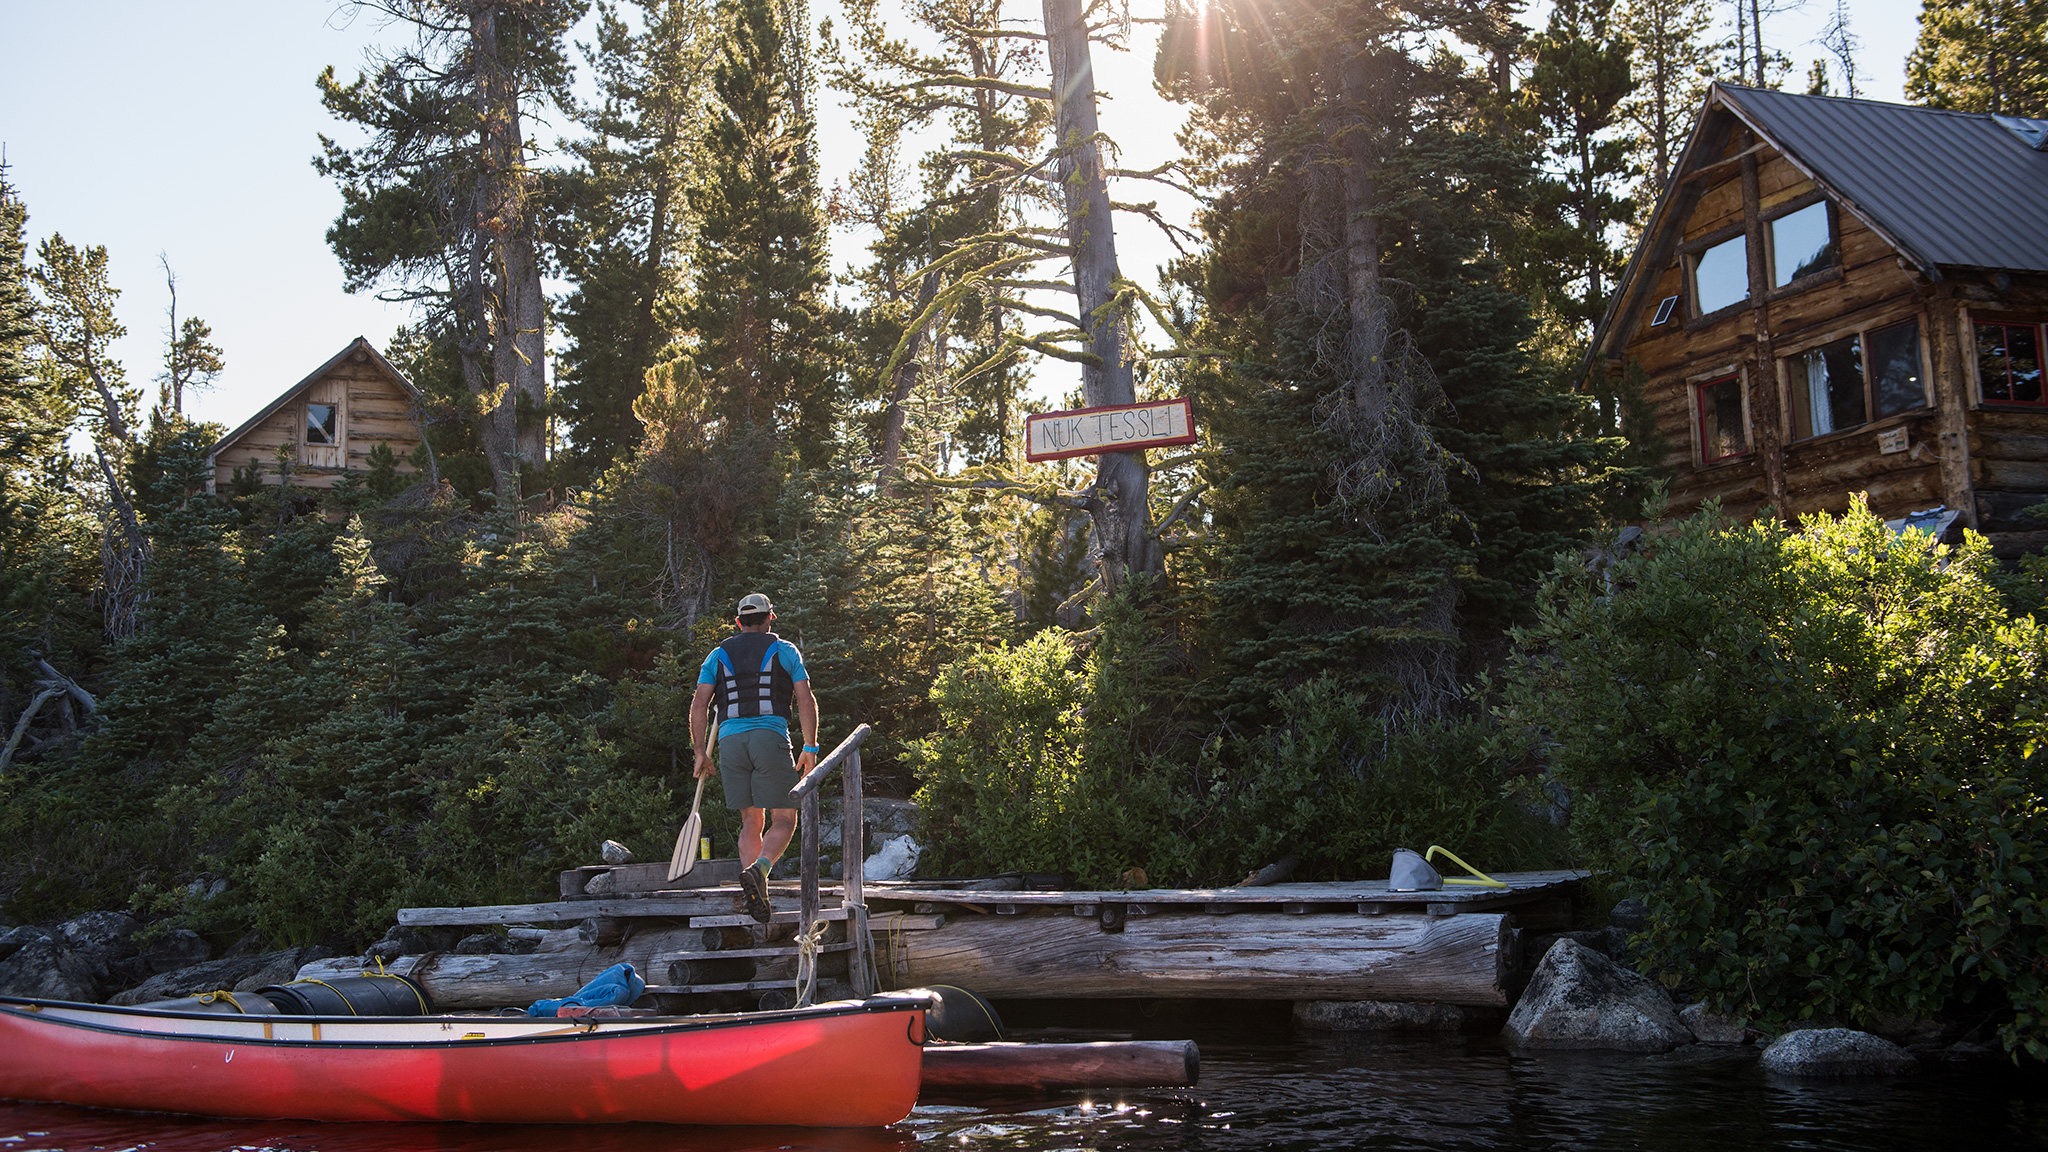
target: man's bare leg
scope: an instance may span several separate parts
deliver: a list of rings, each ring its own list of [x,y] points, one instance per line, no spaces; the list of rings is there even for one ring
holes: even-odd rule
[[[758,855],[766,855],[772,866],[786,850],[796,831],[798,812],[794,809],[774,809],[772,813],[772,820],[763,837],[758,831],[755,838],[759,845]],[[761,810],[755,809],[750,811],[757,812]]]
[[[741,810],[742,826],[737,847],[737,854],[741,867],[750,867],[762,853],[765,809],[757,807],[750,807]],[[780,844],[786,846],[789,837],[785,833]],[[777,855],[782,850],[778,846]]]

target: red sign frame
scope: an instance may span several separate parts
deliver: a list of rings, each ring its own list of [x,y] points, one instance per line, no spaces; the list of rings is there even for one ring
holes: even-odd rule
[[[1198,442],[1190,399],[1179,398],[1148,403],[1106,406],[1029,415],[1025,421],[1026,460],[1035,462],[1161,447],[1188,445]],[[1062,421],[1079,421],[1096,418],[1099,426],[1102,417],[1124,412],[1152,412],[1176,407],[1181,410],[1181,424],[1186,430],[1184,434],[1135,437],[1117,441],[1106,440],[1100,444],[1040,453],[1033,450],[1033,428],[1040,424]]]

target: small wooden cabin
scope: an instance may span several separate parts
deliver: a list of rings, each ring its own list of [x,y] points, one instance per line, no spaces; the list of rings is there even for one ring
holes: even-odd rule
[[[1945,504],[2007,555],[2048,545],[2048,525],[2022,516],[2022,509],[2048,499],[2048,397],[2042,374],[2048,319],[2048,122],[1716,85],[1594,338],[1592,369],[1620,380],[1634,361],[1648,373],[1643,397],[1667,445],[1674,514],[1718,497],[1729,514],[1746,519],[1771,506],[1788,519],[1819,510],[1840,512],[1858,491],[1888,520]]]
[[[409,457],[421,441],[420,392],[365,338],[359,337],[216,444],[210,454],[210,491],[231,485],[235,471],[256,468],[264,484],[281,483],[280,455],[289,457],[293,484],[313,488],[331,488],[348,470],[367,471],[371,451],[380,443],[390,446],[400,472],[415,471]]]

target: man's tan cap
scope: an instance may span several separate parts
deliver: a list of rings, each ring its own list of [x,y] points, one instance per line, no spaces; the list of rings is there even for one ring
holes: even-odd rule
[[[772,612],[772,604],[766,595],[758,593],[745,595],[739,602],[737,612],[742,615]]]

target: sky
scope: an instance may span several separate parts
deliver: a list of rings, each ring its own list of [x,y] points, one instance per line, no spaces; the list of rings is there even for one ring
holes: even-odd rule
[[[341,206],[337,190],[310,167],[321,134],[339,131],[319,103],[315,79],[325,65],[351,77],[369,46],[399,36],[368,13],[326,0],[0,0],[0,147],[28,209],[30,246],[55,232],[80,245],[106,245],[126,336],[115,348],[132,381],[148,384],[160,368],[168,300],[159,255],[177,272],[180,315],[208,320],[228,364],[216,390],[187,403],[194,416],[233,427],[361,334],[381,346],[410,315],[404,307],[349,293],[323,235]],[[1153,25],[1138,24],[1128,54],[1095,50],[1104,132],[1124,145],[1123,167],[1146,168],[1170,157],[1183,115],[1150,88]],[[1869,98],[1901,100],[1903,61],[1917,31],[1918,0],[1857,0],[1848,7]],[[819,94],[821,182],[828,189],[858,166],[862,144],[833,92]],[[1790,53],[1802,78],[1836,0],[1808,0],[1799,8],[1766,18],[1766,40]],[[1149,223],[1124,220],[1117,231],[1125,274],[1149,284],[1174,251]],[[839,268],[862,260],[869,236],[837,230],[832,253]],[[1169,193],[1130,190],[1120,199],[1159,199],[1169,212],[1189,209]],[[1134,16],[1157,16],[1164,0],[1130,0]],[[528,124],[528,139],[554,140],[561,127]],[[1042,380],[1046,394],[1070,390],[1074,381]],[[829,0],[814,0],[814,13],[829,14]],[[1540,23],[1540,4],[1523,19]]]

